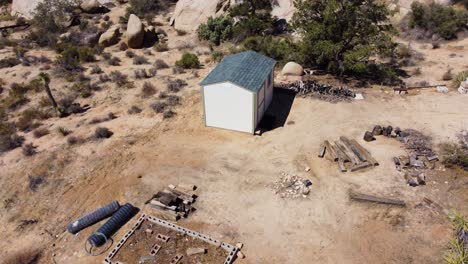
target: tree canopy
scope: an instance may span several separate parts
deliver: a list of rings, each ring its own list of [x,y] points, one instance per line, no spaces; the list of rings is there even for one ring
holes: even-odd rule
[[[342,74],[346,72],[365,73],[370,70],[370,58],[374,55],[387,55],[391,54],[395,46],[391,38],[395,28],[389,23],[390,10],[381,1],[373,0],[295,0],[294,4],[297,10],[292,18],[292,25],[302,38],[300,45],[301,52],[305,65],[319,66],[335,73]]]

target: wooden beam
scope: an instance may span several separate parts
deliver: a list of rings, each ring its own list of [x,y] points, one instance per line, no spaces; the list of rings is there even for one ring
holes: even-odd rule
[[[369,151],[360,145],[357,141],[353,139],[352,141],[351,139],[351,143],[357,148],[364,154],[365,154],[367,160],[373,164],[373,166],[378,166],[379,164],[372,156]]]
[[[356,166],[351,167],[350,171],[352,172],[356,171],[370,167],[374,166],[369,162],[364,162],[362,163],[354,165]]]
[[[350,199],[358,201],[371,202],[377,203],[394,205],[401,206],[406,206],[405,202],[401,200],[388,198],[384,197],[380,197],[372,195],[364,194],[352,191],[350,191],[349,195]]]
[[[356,165],[357,164],[361,163],[358,157],[349,149],[345,146],[343,142],[339,141],[335,141],[335,145],[350,159],[352,163]]]
[[[328,140],[325,140],[324,142],[325,148],[329,151],[327,151],[331,160],[334,161],[338,161],[338,156],[336,152],[336,149],[333,148],[331,144],[330,144]]]
[[[320,147],[320,148],[318,156],[319,158],[323,158],[325,154],[326,150],[326,148],[325,143],[322,143]]]
[[[340,139],[348,149],[350,149],[362,162],[366,162],[367,160],[367,158],[364,153],[351,143],[351,142],[347,137],[343,136],[341,136]]]

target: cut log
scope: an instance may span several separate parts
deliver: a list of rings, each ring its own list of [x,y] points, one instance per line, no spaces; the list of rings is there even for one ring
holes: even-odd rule
[[[357,148],[364,154],[365,154],[367,161],[369,161],[374,166],[378,166],[379,164],[372,156],[369,151],[362,146],[355,140],[353,140],[355,139],[351,140],[351,143]]]
[[[405,202],[401,200],[388,198],[371,195],[364,194],[352,191],[349,193],[350,199],[358,201],[370,202],[386,204],[401,206],[406,206]]]
[[[330,144],[328,140],[325,140],[324,143],[325,148],[328,150],[328,152],[327,150],[328,155],[332,161],[338,161],[338,156],[336,152],[336,149],[333,148],[331,144]]]
[[[338,160],[342,160],[344,162],[351,162],[351,158],[337,145],[336,146],[336,142],[335,140],[335,145],[332,146],[335,150],[338,156]]]
[[[365,162],[367,161],[367,157],[366,157],[365,153],[363,153],[360,149],[353,145],[351,141],[346,137],[342,136],[340,139],[345,145],[348,149],[349,149],[358,157],[360,161]]]
[[[322,143],[320,147],[320,148],[318,156],[319,158],[323,158],[325,154],[326,150],[326,148],[325,143]]]
[[[349,171],[353,172],[356,171],[370,167],[374,166],[369,162],[364,162],[362,163],[354,165],[356,166],[351,167],[351,170]]]
[[[335,141],[335,145],[348,156],[353,164],[355,164],[355,165],[360,163],[360,159],[355,155],[353,151],[346,146],[343,142],[339,141]]]

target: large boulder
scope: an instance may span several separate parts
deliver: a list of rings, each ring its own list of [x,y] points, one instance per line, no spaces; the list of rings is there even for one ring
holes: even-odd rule
[[[80,5],[80,7],[83,12],[91,14],[104,13],[110,10],[107,9],[107,8],[102,5],[101,4],[98,0],[84,0]]]
[[[101,35],[99,39],[99,45],[103,47],[108,47],[117,44],[119,40],[120,31],[120,27],[118,25],[114,25]]]
[[[287,76],[287,75],[294,76],[302,76],[304,72],[304,71],[303,67],[299,64],[295,62],[289,62],[283,67],[282,71],[282,75]]]
[[[210,16],[218,16],[225,13],[231,5],[237,1],[235,0],[179,0],[176,5],[172,18],[170,20],[170,24],[179,30],[189,31],[193,31],[197,29],[199,25],[206,22]]]
[[[276,0],[276,2],[273,6],[272,12],[271,12],[273,16],[275,16],[281,19],[286,19],[284,20],[289,21],[292,17],[295,11],[293,0]]]
[[[44,1],[45,0],[13,0],[12,2],[12,6],[11,11],[12,9],[12,15],[15,15],[27,18],[32,18],[33,14],[34,11],[38,4]],[[115,1],[113,0],[96,0],[101,4],[111,3]]]
[[[141,48],[143,44],[145,33],[143,24],[139,18],[135,15],[131,14],[128,21],[126,34],[127,42],[128,47],[133,48]]]

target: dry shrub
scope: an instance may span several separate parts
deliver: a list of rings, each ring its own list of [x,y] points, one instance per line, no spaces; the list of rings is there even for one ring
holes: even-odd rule
[[[181,98],[179,96],[173,95],[168,95],[166,99],[167,104],[171,106],[179,105],[181,101]]]
[[[135,53],[131,50],[127,50],[125,54],[128,58],[134,58],[135,57]]]
[[[44,136],[49,134],[51,132],[46,128],[38,128],[33,131],[33,136],[36,138],[40,138]]]
[[[110,77],[111,81],[119,86],[123,86],[127,84],[128,82],[127,75],[120,73],[122,72],[117,71],[113,71],[110,73]]]
[[[114,133],[107,128],[103,127],[100,127],[95,130],[95,134],[96,138],[110,138],[113,134]]]
[[[37,152],[36,150],[37,146],[35,146],[31,143],[23,145],[22,150],[23,154],[26,156],[32,156],[36,154]]]
[[[70,145],[75,145],[80,144],[84,142],[84,139],[80,137],[76,136],[71,136],[67,138],[67,143]]]
[[[99,65],[95,64],[93,64],[92,66],[91,64],[91,69],[90,74],[99,74],[103,73],[103,72]]]
[[[142,112],[142,109],[134,105],[129,109],[127,110],[128,114],[137,114]]]
[[[175,74],[181,74],[185,73],[185,71],[182,67],[176,66],[175,65],[172,69],[172,73]]]
[[[147,69],[136,69],[135,71],[134,69],[134,74],[136,79],[144,79],[152,77],[153,76],[150,76],[146,70]]]
[[[118,57],[113,57],[108,60],[107,61],[109,65],[114,66],[119,66],[121,61]]]
[[[143,56],[135,56],[133,59],[133,63],[134,65],[138,65],[149,64],[148,60]]]
[[[99,77],[99,81],[102,83],[105,83],[111,81],[111,79],[109,75],[105,74],[101,74]]]
[[[148,82],[146,82],[143,84],[142,91],[142,97],[146,98],[149,97],[153,96],[157,91],[155,87],[152,83]]]
[[[72,131],[64,127],[61,127],[61,126],[57,128],[58,133],[65,137],[66,136],[72,133]]]
[[[6,256],[2,263],[5,264],[37,264],[41,258],[42,256],[42,250],[37,249],[33,248],[29,248],[25,249],[22,249],[17,252],[10,255],[11,256]]]
[[[127,43],[121,42],[119,46],[119,49],[122,51],[126,51],[128,49],[128,45],[126,44]]]
[[[168,119],[173,117],[177,114],[175,112],[171,110],[168,110],[164,112],[163,117],[164,119]]]
[[[150,107],[157,113],[163,113],[166,109],[168,107],[167,103],[163,102],[156,102],[150,105]]]
[[[154,50],[158,52],[164,52],[169,50],[168,45],[167,43],[162,43],[162,42],[160,43],[156,43],[158,44],[154,45]]]
[[[167,90],[175,93],[180,91],[183,87],[187,85],[187,82],[183,81],[185,80],[178,79],[174,79],[176,80],[170,80],[167,85]]]
[[[161,59],[157,59],[154,64],[154,67],[157,69],[164,69],[169,68],[169,66],[165,61]]]

